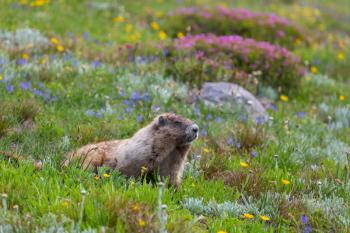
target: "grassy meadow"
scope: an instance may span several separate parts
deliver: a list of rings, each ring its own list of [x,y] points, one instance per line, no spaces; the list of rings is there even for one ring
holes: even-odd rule
[[[0,0],[0,195],[0,232],[208,232],[212,233],[255,232],[350,232],[350,33],[350,6],[348,0],[236,0],[138,0]],[[97,176],[90,170],[82,170],[74,166],[63,168],[61,164],[64,154],[84,144],[106,140],[130,137],[140,128],[146,125],[157,115],[164,112],[174,112],[195,121],[200,127],[200,136],[192,146],[180,188],[176,191],[172,188],[163,188],[160,209],[159,196],[161,187],[138,179],[126,178],[116,171],[110,172],[101,167]],[[243,115],[238,111],[222,106],[207,106],[203,102],[191,103],[187,94],[196,92],[205,81],[225,81],[239,83],[264,102],[270,118],[263,122]]]

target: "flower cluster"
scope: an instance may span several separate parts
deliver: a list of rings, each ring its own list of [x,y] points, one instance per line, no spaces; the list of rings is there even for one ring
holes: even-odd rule
[[[297,25],[291,21],[273,14],[269,14],[256,12],[252,12],[246,9],[238,8],[232,9],[220,6],[217,7],[212,9],[198,8],[194,7],[188,8],[180,8],[170,13],[168,17],[164,20],[164,28],[166,28],[169,35],[176,37],[179,32],[184,32],[187,28],[191,34],[212,33],[219,35],[229,35],[236,34],[241,36],[270,42],[289,47],[295,47],[295,41],[308,41],[306,33]]]
[[[279,46],[273,45],[267,42],[259,42],[252,39],[246,39],[240,36],[233,35],[229,36],[216,36],[212,34],[198,34],[200,35],[188,36],[174,40],[173,44],[168,48],[170,54],[166,57],[170,60],[168,71],[179,78],[183,81],[196,84],[209,80],[214,81],[219,80],[234,81],[243,85],[250,81],[248,78],[253,72],[259,71],[258,81],[259,80],[275,87],[281,87],[287,90],[297,87],[300,81],[299,77],[304,74],[305,70],[298,57],[294,55],[284,48]]]

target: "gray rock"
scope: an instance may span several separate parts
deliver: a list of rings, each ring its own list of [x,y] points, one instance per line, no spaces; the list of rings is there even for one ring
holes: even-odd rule
[[[209,83],[209,82],[203,84],[199,94],[199,99],[203,100],[205,104],[215,107],[226,106],[236,112],[238,111],[243,113],[252,118],[258,123],[264,122],[268,120],[268,114],[263,106],[255,96],[248,91],[242,87],[232,83],[222,82],[217,82]]]

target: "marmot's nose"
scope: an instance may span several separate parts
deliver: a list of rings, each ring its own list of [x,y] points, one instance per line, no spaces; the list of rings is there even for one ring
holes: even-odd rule
[[[192,132],[197,133],[198,133],[199,129],[198,125],[196,124],[192,124],[194,125],[191,125]]]

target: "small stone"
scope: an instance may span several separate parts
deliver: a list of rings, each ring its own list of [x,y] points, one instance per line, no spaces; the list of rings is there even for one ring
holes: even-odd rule
[[[34,164],[35,169],[39,171],[40,170],[42,169],[43,165],[42,161],[38,160],[39,161],[35,161]]]

